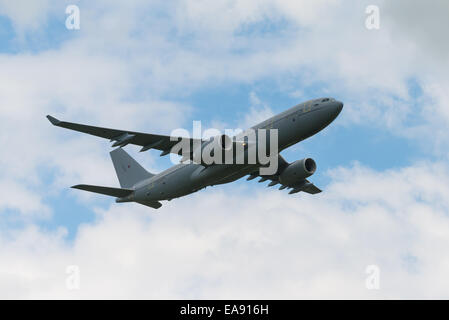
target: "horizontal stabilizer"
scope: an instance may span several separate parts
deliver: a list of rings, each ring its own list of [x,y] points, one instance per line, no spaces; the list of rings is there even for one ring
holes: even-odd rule
[[[135,201],[138,203],[152,208],[157,209],[161,207],[163,205],[158,201]]]
[[[131,194],[134,190],[130,189],[114,188],[110,187],[106,187],[89,185],[76,185],[72,187],[72,188],[101,194],[120,198],[126,197]]]

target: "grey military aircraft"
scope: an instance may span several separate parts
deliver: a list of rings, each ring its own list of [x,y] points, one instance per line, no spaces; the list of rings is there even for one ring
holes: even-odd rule
[[[233,137],[223,135],[209,139],[193,139],[104,128],[62,121],[50,116],[46,116],[53,125],[105,138],[110,139],[116,149],[110,152],[111,157],[121,188],[96,186],[82,184],[71,187],[78,189],[115,197],[117,203],[128,202],[136,202],[157,209],[162,206],[161,201],[170,200],[190,194],[209,186],[223,184],[235,181],[247,175],[249,180],[260,177],[259,183],[270,179],[269,187],[280,184],[279,190],[289,188],[291,194],[303,191],[314,195],[322,191],[306,179],[316,172],[316,164],[313,159],[307,158],[288,163],[278,152],[315,134],[330,124],[339,114],[343,107],[343,103],[332,98],[322,98],[308,101],[297,105],[256,125],[250,129],[257,130],[262,129],[277,130],[278,148],[276,153],[277,167],[275,173],[268,175],[261,175],[259,169],[266,165],[256,160],[256,163],[245,162],[241,163],[205,163],[200,160],[195,162],[194,155],[199,147],[202,151],[209,144],[218,141],[218,146],[224,150],[228,150],[238,143],[244,146],[242,150],[243,154],[248,153],[250,141],[237,135]],[[121,148],[129,144],[139,145],[143,148],[139,151],[154,149],[162,151],[161,156],[171,153],[176,153],[183,156],[182,162],[158,174],[153,174],[147,171]],[[183,139],[187,139],[192,147],[187,154],[174,147]],[[233,151],[233,158],[237,157],[237,151]],[[182,163],[188,159],[190,163]],[[257,135],[256,140],[261,138]]]

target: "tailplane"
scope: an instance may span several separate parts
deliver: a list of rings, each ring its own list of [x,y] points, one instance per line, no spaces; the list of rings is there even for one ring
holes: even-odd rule
[[[87,191],[102,194],[119,198],[123,198],[128,196],[132,194],[134,190],[130,189],[115,188],[109,187],[95,186],[91,185],[79,184],[81,185],[76,185],[71,188]]]
[[[155,176],[146,170],[125,151],[121,148],[118,148],[110,152],[110,155],[119,181],[122,188],[131,188],[137,183],[153,176]]]

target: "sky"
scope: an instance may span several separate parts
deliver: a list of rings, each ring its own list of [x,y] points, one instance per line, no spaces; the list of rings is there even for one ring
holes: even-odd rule
[[[360,299],[449,298],[449,79],[448,2],[444,0],[350,1],[329,0],[151,1],[0,0],[0,142],[3,147],[0,158],[0,283],[0,298],[225,299],[306,299],[315,298]],[[239,181],[168,202],[157,210],[135,204],[116,204],[113,199],[68,188],[78,183],[119,186],[109,155],[110,142],[51,126],[45,117],[48,113],[62,120],[151,133],[169,134],[174,128],[192,129],[192,121],[201,121],[203,128],[246,128],[305,100],[331,96],[345,103],[341,115],[323,131],[281,153],[289,162],[311,156],[317,163],[317,172],[309,179],[324,191],[316,196],[302,193],[292,195],[253,181]],[[155,151],[139,153],[139,147],[128,145],[125,149],[153,174],[173,165]],[[80,29],[66,29],[66,7],[75,4],[80,12]],[[366,25],[368,5],[379,8],[379,29],[369,29]]]

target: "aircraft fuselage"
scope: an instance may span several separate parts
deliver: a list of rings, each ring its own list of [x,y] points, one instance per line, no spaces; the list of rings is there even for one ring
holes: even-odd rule
[[[169,200],[187,195],[209,186],[231,182],[251,173],[261,165],[255,164],[224,164],[208,166],[192,163],[176,165],[139,183],[134,186],[135,192],[125,199],[120,199],[119,202],[134,201],[139,202]],[[252,127],[251,129],[278,129],[278,146],[279,152],[290,146],[299,142],[319,132],[333,121],[341,111],[343,103],[330,98],[324,98],[309,101],[299,104]]]

